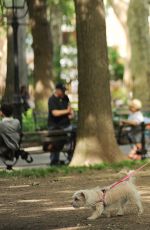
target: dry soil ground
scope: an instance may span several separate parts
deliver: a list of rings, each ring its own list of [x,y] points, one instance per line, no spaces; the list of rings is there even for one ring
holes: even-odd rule
[[[32,179],[26,178],[16,178],[12,177],[8,178],[0,178],[0,230],[18,230],[47,230],[51,229],[55,230],[57,229],[61,230],[88,229],[119,230],[123,229],[132,230],[150,230],[150,171],[141,172],[138,176],[137,183],[138,188],[141,193],[144,207],[144,213],[141,217],[137,217],[135,207],[131,206],[126,210],[126,214],[122,217],[116,217],[108,218],[102,217],[92,222],[85,220],[90,214],[90,210],[74,210],[70,204],[73,192],[82,188],[90,188],[99,185],[106,185],[110,184],[118,179],[121,175],[109,170],[105,170],[101,171],[89,171],[88,173],[78,174],[72,174],[64,176],[51,174],[45,178]],[[132,208],[133,214],[131,211]]]

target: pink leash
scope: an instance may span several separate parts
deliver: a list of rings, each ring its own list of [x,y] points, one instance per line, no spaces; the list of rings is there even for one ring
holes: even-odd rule
[[[126,176],[121,179],[112,185],[110,188],[111,189],[115,187],[121,183],[128,180],[130,177],[134,175],[139,171],[149,164],[150,162],[147,162],[147,163],[143,165],[137,169],[130,173]]]
[[[147,162],[147,163],[143,165],[126,176],[121,179],[110,186],[110,189],[112,189],[121,183],[128,180],[130,177],[134,175],[139,171],[149,164],[150,162]],[[103,193],[103,198],[96,202],[96,203],[101,202],[102,202],[105,208],[106,205],[105,200],[106,190],[102,191]]]

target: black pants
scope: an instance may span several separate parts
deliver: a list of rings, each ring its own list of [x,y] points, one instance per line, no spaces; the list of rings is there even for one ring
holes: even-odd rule
[[[54,150],[49,153],[51,153],[50,156],[50,164],[55,164],[59,163],[60,153],[63,148],[65,144],[65,141],[59,141],[53,144],[54,146]],[[61,127],[60,129],[64,130],[65,131],[70,131],[74,128],[71,127],[73,126],[72,125],[65,127]],[[56,129],[54,127],[50,127],[49,130],[51,131]]]
[[[59,163],[60,151],[62,150],[65,143],[61,142],[57,142],[55,143],[54,144],[54,149],[51,153],[50,156],[50,160],[51,162],[49,163],[54,164],[55,164]]]

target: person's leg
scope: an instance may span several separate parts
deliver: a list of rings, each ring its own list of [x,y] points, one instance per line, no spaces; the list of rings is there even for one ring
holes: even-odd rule
[[[60,153],[58,152],[51,152],[50,155],[50,165],[57,165],[59,162],[59,157]]]
[[[61,141],[53,143],[53,151],[49,152],[51,153],[50,156],[50,161],[51,159],[50,165],[55,165],[60,163],[60,153],[62,150],[64,145],[64,141]]]
[[[54,140],[50,140],[52,141],[48,143],[46,143],[46,150],[50,151],[50,165],[57,165],[59,162],[59,157],[60,153],[58,149],[57,148],[57,143],[54,142]],[[51,132],[55,130],[55,128],[53,127],[48,127],[49,132]]]
[[[141,156],[143,155],[139,154],[141,149],[142,148],[141,143],[138,143],[134,146],[133,147],[128,156],[130,159],[137,160],[139,160],[143,157]]]
[[[72,124],[70,125],[69,126],[64,128],[64,131],[68,131],[68,134],[70,131],[70,140],[67,144],[67,149],[68,149],[66,153],[68,154],[67,158],[69,162],[70,162],[73,156],[74,148],[73,150],[75,143],[75,133],[77,128],[74,124],[74,127]]]
[[[131,160],[133,157],[136,153],[137,149],[136,145],[135,144],[129,153],[128,156]]]

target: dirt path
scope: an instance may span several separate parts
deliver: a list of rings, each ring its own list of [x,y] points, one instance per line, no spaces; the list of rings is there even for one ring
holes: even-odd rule
[[[108,218],[103,217],[95,221],[90,222],[85,219],[90,215],[90,210],[74,210],[70,205],[72,193],[75,191],[82,188],[90,188],[99,185],[106,185],[110,184],[118,179],[120,175],[116,174],[115,172],[109,170],[105,171],[92,171],[88,173],[67,175],[67,176],[54,175],[44,178],[37,179],[15,178],[4,179],[0,177],[0,230],[29,230],[47,230],[51,229],[55,230],[57,229],[62,230],[87,229],[120,230],[122,229],[127,230],[150,230],[150,171],[141,172],[137,180],[137,185],[142,195],[142,199],[144,207],[144,213],[141,217],[137,217],[135,207],[130,207],[134,213],[131,213],[131,209],[127,210],[125,216]]]

